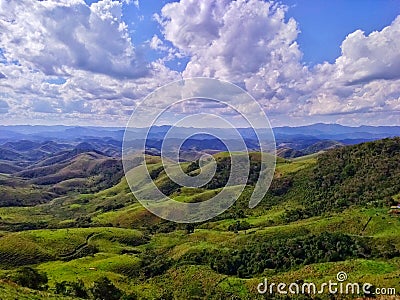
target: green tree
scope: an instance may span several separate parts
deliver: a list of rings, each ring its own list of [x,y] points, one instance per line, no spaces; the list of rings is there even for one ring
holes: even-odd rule
[[[38,290],[45,290],[49,287],[47,286],[48,280],[48,278],[46,273],[42,272],[30,267],[23,267],[19,269],[18,269],[12,279],[14,282],[22,286]]]
[[[55,286],[56,292],[56,294],[60,294],[68,296],[73,296],[86,299],[88,298],[88,294],[83,282],[80,278],[77,282],[67,282],[69,281],[56,282]]]
[[[117,288],[108,277],[101,277],[101,278],[97,280],[93,283],[93,287],[91,288],[91,292],[93,296],[94,299],[99,300],[119,300],[123,295],[123,294],[120,289]]]
[[[191,223],[188,223],[186,226],[186,233],[189,234],[194,233],[195,227],[195,225]]]

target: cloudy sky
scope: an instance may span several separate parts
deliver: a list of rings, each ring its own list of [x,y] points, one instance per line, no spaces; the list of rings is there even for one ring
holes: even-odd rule
[[[51,124],[124,126],[137,103],[155,89],[169,82],[190,77],[211,77],[233,82],[246,90],[257,100],[268,116],[273,126],[309,124],[319,122],[353,125],[400,125],[400,6],[398,0],[354,0],[329,1],[321,0],[268,2],[259,0],[245,0],[117,1],[50,0],[46,1],[24,0],[0,0],[0,124]],[[184,114],[191,114],[189,106],[182,109]],[[259,113],[249,108],[249,113]],[[207,105],[201,107],[206,111]]]

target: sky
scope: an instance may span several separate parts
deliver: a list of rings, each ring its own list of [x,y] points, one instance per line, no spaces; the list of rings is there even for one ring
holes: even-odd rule
[[[179,1],[109,0],[94,1],[72,0],[64,1],[0,0],[0,125],[20,124],[125,126],[135,108],[147,95],[163,85],[183,78],[208,77],[231,82],[246,90],[260,105],[249,105],[245,110],[249,116],[258,116],[263,109],[273,126],[294,126],[323,122],[354,126],[365,125],[400,125],[400,2],[396,0],[341,0],[335,1],[313,0],[289,0],[274,2],[258,0],[183,0]],[[171,115],[171,123],[196,112],[213,112],[229,119],[232,112],[200,100],[201,106],[180,104]],[[167,99],[159,99],[161,107]]]

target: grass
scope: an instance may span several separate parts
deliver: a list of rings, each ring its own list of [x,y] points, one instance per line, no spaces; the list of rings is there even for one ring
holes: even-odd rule
[[[308,155],[310,156],[302,157],[290,160],[286,160],[282,162],[277,163],[275,172],[277,177],[281,177],[286,175],[288,174],[295,173],[306,168],[310,167],[310,165],[314,165],[316,162],[316,156],[314,155]]]
[[[127,181],[124,177],[119,183],[110,188],[91,194],[73,194],[55,199],[49,203],[30,207],[0,208],[1,222],[9,224],[34,223],[45,222],[55,227],[75,225],[78,217],[91,217],[90,228],[67,228],[28,230],[17,232],[0,231],[0,260],[3,264],[2,276],[18,265],[33,265],[48,274],[50,289],[54,288],[55,282],[82,279],[87,287],[102,276],[107,276],[120,288],[127,292],[136,292],[139,299],[167,298],[169,292],[177,299],[188,299],[198,297],[208,298],[212,296],[222,299],[234,296],[246,299],[256,299],[258,283],[266,277],[272,282],[291,282],[302,279],[317,283],[334,280],[339,271],[347,272],[352,282],[369,282],[381,287],[395,287],[399,289],[400,267],[400,258],[380,259],[375,260],[361,259],[313,264],[279,272],[269,269],[251,279],[241,279],[235,276],[228,276],[216,273],[209,265],[193,265],[189,263],[176,263],[163,274],[142,280],[132,273],[140,266],[142,254],[147,251],[178,262],[185,254],[207,250],[221,251],[225,249],[234,250],[255,240],[281,239],[325,232],[340,232],[369,239],[373,245],[392,245],[400,250],[400,218],[388,215],[387,208],[354,207],[338,212],[287,223],[281,218],[287,208],[301,207],[302,193],[290,191],[282,197],[268,196],[253,210],[247,209],[246,196],[243,200],[245,217],[240,218],[229,213],[203,224],[197,224],[194,233],[188,235],[183,224],[172,232],[164,233],[149,231],[155,225],[160,225],[160,220],[141,206],[131,194]],[[301,185],[316,163],[316,155],[289,160],[279,159],[276,166],[276,177],[295,177],[294,185]],[[0,281],[0,299],[67,299],[14,286],[5,281]],[[205,200],[214,195],[217,190],[183,188],[171,196],[178,201],[193,202]],[[70,253],[85,242],[89,234],[93,234],[88,243],[97,249],[97,253],[65,261],[60,260],[60,254]],[[141,182],[140,167],[130,170],[128,177],[136,187],[144,190],[150,188]],[[239,220],[248,222],[252,228],[246,231],[230,232],[227,228]],[[149,171],[161,167],[159,158],[147,157]],[[166,177],[165,172],[161,172],[157,180],[162,182]],[[230,213],[242,209],[240,202]],[[224,158],[228,154],[220,153],[215,158]],[[363,232],[364,226],[371,217],[369,224]],[[253,159],[257,159],[257,154],[251,154]],[[249,187],[245,192],[252,193]]]
[[[104,213],[99,214],[93,218],[93,224],[100,225],[113,224],[111,225],[126,228],[130,228],[132,227],[137,228],[141,227],[145,225],[149,225],[154,224],[159,222],[159,218],[155,216],[149,212],[139,203],[134,204],[121,209]]]
[[[7,186],[2,185],[0,187],[1,201],[2,199],[1,206],[31,206],[46,202],[51,199],[51,194],[46,192],[42,189],[36,186],[17,187]]]
[[[282,282],[289,284],[298,280],[301,279],[307,282],[312,282],[316,284],[321,284],[330,280],[333,282],[337,282],[336,276],[338,272],[344,272],[348,275],[348,279],[346,282],[370,283],[378,287],[399,287],[398,279],[400,274],[399,263],[399,259],[394,259],[387,261],[379,261],[363,259],[356,259],[340,262],[319,263],[305,266],[295,270],[273,274],[267,272],[264,276],[252,279],[247,282],[250,290],[254,290],[257,284],[262,281],[267,277],[270,283],[275,282],[275,283]]]
[[[75,281],[78,279],[82,279],[86,286],[90,286],[93,282],[103,276],[107,276],[121,288],[125,290],[129,290],[131,285],[123,280],[125,276],[118,273],[132,265],[137,265],[139,261],[138,259],[131,255],[119,255],[101,252],[94,255],[76,259],[68,262],[56,261],[48,262],[38,265],[38,269],[47,273],[49,278],[49,284],[50,288],[53,288],[56,282],[67,281]]]
[[[109,253],[119,253],[123,249],[129,249],[144,242],[143,234],[137,230],[118,228],[99,228],[79,228],[48,230],[35,230],[4,234],[0,239],[0,260],[3,267],[10,268],[23,265],[40,263],[46,261],[59,259],[60,255],[64,255],[74,251],[78,246],[83,245],[89,235],[93,234],[88,243],[97,247],[99,251]]]
[[[195,190],[199,192],[196,192],[188,191],[188,187],[184,192],[180,192],[175,195],[171,195],[172,199],[183,202],[189,203],[193,203],[205,201],[215,196],[219,193],[221,189],[208,190],[200,191],[196,188]]]
[[[41,206],[36,206],[34,207],[0,207],[0,221],[8,223],[22,223],[30,221],[36,223],[41,221],[44,222],[48,222],[54,217],[42,211]]]
[[[48,292],[32,290],[33,289],[24,288],[6,280],[0,280],[0,294],[2,300],[33,300],[46,299],[50,300],[57,299],[62,299],[67,300],[74,299],[71,297],[67,297],[53,294]]]

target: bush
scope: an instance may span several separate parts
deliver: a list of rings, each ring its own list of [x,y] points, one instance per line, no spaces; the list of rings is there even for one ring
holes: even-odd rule
[[[353,205],[364,205],[375,202],[380,206],[390,202],[390,197],[400,192],[400,167],[399,163],[400,155],[400,138],[392,138],[340,148],[328,151],[318,156],[317,163],[314,173],[310,181],[308,189],[308,195],[304,198],[303,205],[306,206],[311,215],[320,215],[325,212],[330,211],[339,211]]]
[[[161,275],[167,271],[172,264],[172,261],[167,256],[160,254],[147,250],[140,256],[141,260],[140,267],[140,276],[143,278],[150,278],[156,276]]]
[[[60,282],[62,283],[56,282],[55,286],[56,290],[56,294],[60,294],[68,296],[73,296],[86,299],[88,298],[88,294],[83,282],[80,278],[77,282],[72,282],[64,281]]]
[[[41,290],[45,290],[49,287],[47,286],[48,280],[48,278],[46,273],[37,271],[36,269],[29,267],[23,267],[19,269],[18,269],[15,274],[12,278],[12,281],[24,287],[27,287],[32,289]]]
[[[303,265],[324,262],[343,261],[350,258],[367,258],[371,256],[371,250],[368,244],[364,240],[341,233],[331,233],[325,232],[319,235],[308,235],[300,237],[271,240],[262,240],[256,239],[245,247],[235,250],[226,250],[215,253],[210,261],[211,268],[217,272],[228,275],[235,275],[244,278],[260,274],[266,269],[286,270]]]
[[[90,289],[94,299],[99,300],[119,300],[123,295],[122,291],[119,289],[113,284],[111,280],[106,277],[102,277],[93,283],[93,287]]]
[[[238,221],[234,224],[229,225],[228,230],[230,231],[237,232],[241,230],[246,230],[251,228],[251,225],[246,221]]]

